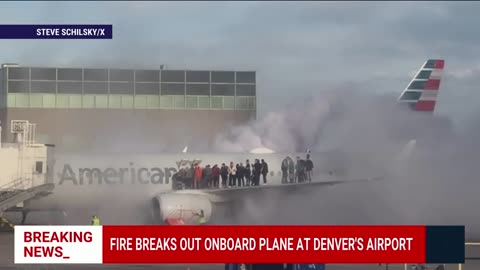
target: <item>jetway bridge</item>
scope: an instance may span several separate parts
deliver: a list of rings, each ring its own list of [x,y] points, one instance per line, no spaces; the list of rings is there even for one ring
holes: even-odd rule
[[[53,145],[39,144],[35,142],[35,125],[25,120],[13,120],[11,126],[11,131],[14,135],[15,141],[12,143],[1,144],[0,149],[0,163],[3,165],[0,171],[0,223],[1,227],[12,226],[2,215],[7,211],[23,211],[24,203],[30,200],[49,195],[53,192],[54,186],[50,171],[53,167]],[[26,212],[22,215],[26,216]]]

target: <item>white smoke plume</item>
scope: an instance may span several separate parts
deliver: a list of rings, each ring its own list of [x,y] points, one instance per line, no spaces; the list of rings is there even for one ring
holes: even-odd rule
[[[385,173],[385,178],[381,182],[362,183],[307,190],[293,190],[287,193],[266,192],[263,198],[245,198],[231,221],[237,223],[270,224],[433,224],[455,224],[466,225],[467,238],[480,238],[480,219],[475,211],[480,201],[480,182],[478,178],[478,162],[480,158],[480,129],[477,124],[472,124],[468,132],[456,132],[448,119],[428,113],[414,111],[396,103],[395,98],[376,96],[340,91],[322,96],[290,106],[285,112],[277,112],[243,127],[238,127],[218,137],[216,146],[222,151],[242,151],[261,146],[269,147],[279,152],[301,151],[308,147],[314,152],[326,148],[335,149],[339,157],[337,161],[348,170],[348,178],[353,179]],[[417,143],[408,157],[400,162],[394,158],[406,143],[415,138]]]
[[[326,121],[334,112],[335,95],[310,99],[289,106],[285,110],[281,111],[270,112],[262,119],[253,121],[243,126],[232,127],[228,133],[219,134],[214,144],[214,150],[222,152],[247,152],[254,148],[263,147],[271,148],[278,152],[286,152],[303,151],[306,149],[299,149],[304,145],[318,141]]]

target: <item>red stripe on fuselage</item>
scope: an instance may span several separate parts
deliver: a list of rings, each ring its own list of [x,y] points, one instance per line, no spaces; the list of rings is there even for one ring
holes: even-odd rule
[[[415,108],[415,110],[420,111],[433,111],[435,107],[436,101],[430,100],[420,100],[416,103]]]

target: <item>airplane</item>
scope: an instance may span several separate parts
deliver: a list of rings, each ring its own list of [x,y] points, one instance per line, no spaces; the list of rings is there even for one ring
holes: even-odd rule
[[[219,154],[215,153],[188,153],[188,146],[180,154],[162,154],[96,155],[92,156],[76,155],[56,155],[52,179],[55,186],[53,194],[42,198],[36,198],[25,202],[22,208],[13,208],[9,211],[22,211],[22,225],[30,213],[42,211],[65,210],[72,221],[82,224],[94,213],[102,218],[103,223],[126,223],[146,224],[141,216],[148,216],[148,223],[164,224],[166,220],[182,220],[192,222],[202,210],[207,221],[212,220],[214,215],[221,213],[220,207],[231,202],[243,201],[253,196],[261,198],[267,192],[289,193],[293,190],[305,190],[355,182],[381,180],[385,173],[380,171],[378,176],[368,176],[347,180],[340,163],[331,160],[328,152],[322,153],[309,153],[314,165],[312,182],[300,183],[282,183],[281,163],[287,156],[293,159],[297,157],[305,158],[306,153],[277,153],[270,149],[262,148],[254,149],[248,153]],[[202,166],[226,163],[227,167],[230,162],[245,164],[247,158],[252,165],[255,159],[266,161],[269,167],[266,186],[211,189],[188,189],[174,190],[172,176],[183,167],[188,167],[195,163]],[[416,112],[434,112],[445,62],[441,59],[430,59],[425,62],[398,99],[398,103],[406,103]],[[415,146],[415,141],[409,141],[401,151],[400,156],[408,155]]]

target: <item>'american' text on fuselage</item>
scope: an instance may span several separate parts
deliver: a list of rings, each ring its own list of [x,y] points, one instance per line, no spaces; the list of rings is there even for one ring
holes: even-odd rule
[[[171,167],[161,168],[157,167],[147,168],[143,167],[137,168],[131,162],[129,168],[113,168],[111,167],[103,169],[97,168],[79,168],[77,174],[72,168],[70,164],[64,164],[62,171],[59,175],[59,180],[58,184],[61,185],[69,182],[74,185],[81,185],[104,184],[110,185],[119,184],[170,184],[170,178],[177,172],[177,168]]]

